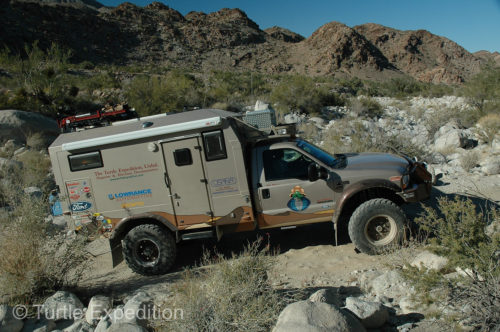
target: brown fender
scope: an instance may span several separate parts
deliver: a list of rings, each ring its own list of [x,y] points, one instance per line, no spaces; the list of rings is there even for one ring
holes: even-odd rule
[[[364,180],[351,185],[344,189],[342,195],[338,201],[336,202],[336,206],[332,221],[336,222],[341,214],[343,209],[348,200],[357,194],[363,191],[371,189],[378,188],[388,189],[396,193],[401,191],[400,187],[394,183],[388,180],[382,179]]]

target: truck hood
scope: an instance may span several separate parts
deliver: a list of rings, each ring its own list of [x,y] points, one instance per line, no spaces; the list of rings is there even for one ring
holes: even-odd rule
[[[355,170],[378,169],[392,169],[396,170],[400,173],[403,173],[408,166],[408,161],[404,158],[396,155],[385,153],[354,153],[350,154],[346,154],[342,155],[344,160],[341,164],[343,169],[355,171]]]

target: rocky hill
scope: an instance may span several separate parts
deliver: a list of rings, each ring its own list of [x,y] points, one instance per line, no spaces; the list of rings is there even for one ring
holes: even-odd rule
[[[275,27],[263,30],[240,9],[224,9],[212,13],[192,12],[184,16],[175,10],[157,1],[143,8],[126,2],[116,7],[105,7],[93,0],[11,0],[0,8],[0,44],[15,50],[22,50],[24,46],[38,40],[41,47],[47,47],[50,43],[55,42],[73,50],[75,61],[87,60],[97,63],[113,63],[117,64],[144,63],[197,69],[250,70],[271,73],[300,73],[310,75],[330,75],[366,78],[378,80],[408,75],[425,82],[444,83],[460,83],[478,71],[481,63],[492,57],[479,54],[473,55],[452,41],[423,30],[413,31],[401,31],[374,24],[367,24],[351,28],[341,23],[331,22],[321,27],[307,39],[286,29]]]

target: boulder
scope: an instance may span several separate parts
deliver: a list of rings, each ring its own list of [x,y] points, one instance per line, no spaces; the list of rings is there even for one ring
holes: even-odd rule
[[[22,332],[50,332],[55,330],[56,328],[56,323],[52,320],[48,320],[43,317],[40,317],[40,319],[28,319],[24,324],[24,328],[23,326]]]
[[[359,318],[364,327],[371,329],[380,327],[384,325],[387,320],[389,316],[388,310],[379,302],[370,302],[354,297],[348,297],[346,300],[346,309],[350,310],[357,318]]]
[[[353,315],[330,304],[322,302],[313,302],[306,300],[289,304],[280,314],[273,332],[299,332],[303,331],[316,332],[336,331],[341,332],[355,331],[359,332],[366,331],[363,326]]]
[[[5,304],[0,304],[0,331],[17,332],[21,331],[23,327],[24,324],[22,320],[16,318],[13,314],[13,308]]]
[[[148,330],[143,327],[142,326],[130,323],[117,323],[117,324],[110,325],[112,326],[105,332],[147,332]]]
[[[314,293],[309,297],[309,301],[314,302],[321,302],[326,303],[337,306],[338,307],[342,306],[342,302],[340,298],[339,294],[332,289],[320,289]]]
[[[73,294],[69,292],[63,291],[58,291],[53,295],[45,300],[43,307],[43,311],[46,317],[55,321],[58,321],[64,319],[73,319],[77,320],[83,317],[83,309],[84,307],[81,301]]]
[[[405,296],[413,294],[414,290],[403,278],[397,271],[391,270],[375,278],[372,283],[372,292],[378,297],[385,296],[393,299],[398,300]]]
[[[421,268],[423,267],[432,270],[440,271],[444,269],[448,263],[448,258],[437,255],[428,251],[423,251],[414,258],[414,260],[409,264],[414,267]]]
[[[81,320],[76,321],[71,325],[63,330],[65,331],[63,332],[93,332],[94,330],[92,326],[85,321],[85,319],[81,319]]]
[[[493,175],[500,174],[500,155],[492,156],[490,156],[486,158],[480,163],[481,169],[482,172],[487,175]]]
[[[56,137],[60,131],[55,120],[37,113],[28,112],[16,110],[0,110],[0,141],[5,141],[11,139],[22,142],[26,142],[27,138],[34,133],[38,133],[43,136],[48,137]]]
[[[105,296],[97,295],[92,297],[89,303],[87,310],[85,314],[85,318],[87,323],[93,325],[97,325],[100,319],[108,314],[112,307],[112,303],[111,298]]]
[[[366,292],[370,292],[372,290],[372,286],[373,280],[383,274],[381,272],[377,270],[370,270],[372,271],[367,271],[362,273],[358,278],[359,284],[362,290]]]
[[[139,292],[127,301],[123,308],[124,316],[120,321],[121,322],[131,323],[141,325],[146,327],[148,318],[154,313],[154,306],[153,299],[149,295],[144,292]]]
[[[465,147],[468,140],[467,139],[460,129],[453,129],[440,135],[435,139],[434,148],[435,151],[444,151],[456,148],[461,148]]]

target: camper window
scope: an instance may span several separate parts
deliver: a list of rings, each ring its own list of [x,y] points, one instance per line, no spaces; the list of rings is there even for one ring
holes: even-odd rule
[[[94,152],[91,152],[79,154],[69,155],[68,157],[70,168],[72,172],[90,169],[101,167],[103,166],[102,158],[99,150]]]
[[[227,158],[227,155],[222,131],[215,131],[213,132],[209,132],[203,133],[203,137],[205,150],[205,156],[207,161],[223,159]]]
[[[179,149],[174,151],[173,153],[176,166],[183,166],[190,165],[193,163],[190,149],[186,148],[182,149]]]

